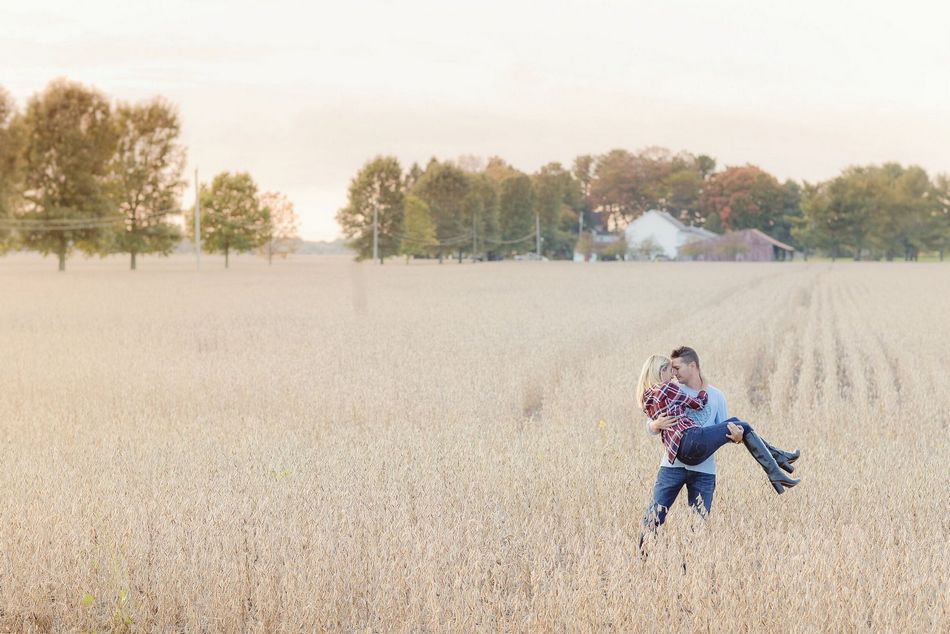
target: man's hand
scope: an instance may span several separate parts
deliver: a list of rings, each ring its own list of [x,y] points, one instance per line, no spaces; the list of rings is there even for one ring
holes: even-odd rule
[[[677,422],[677,418],[664,415],[650,422],[650,428],[654,433],[658,433],[663,430],[666,430],[674,426]]]
[[[739,426],[732,423],[727,423],[727,427],[730,431],[726,435],[732,442],[737,443],[741,443],[743,440],[743,428]]]

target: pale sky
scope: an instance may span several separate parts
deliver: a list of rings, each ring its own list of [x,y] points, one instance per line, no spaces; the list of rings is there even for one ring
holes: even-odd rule
[[[0,6],[0,84],[21,104],[58,75],[94,86],[113,98],[133,101],[161,94],[180,106],[190,175],[197,165],[203,181],[224,170],[250,172],[262,190],[283,191],[295,203],[306,239],[331,239],[340,234],[333,215],[346,201],[347,183],[364,162],[378,154],[393,154],[403,162],[497,155],[529,173],[551,160],[569,166],[575,155],[658,145],[715,156],[721,166],[754,163],[780,177],[814,180],[832,177],[848,164],[890,161],[922,164],[929,172],[950,172],[950,6],[933,1],[871,2],[724,0],[647,2],[482,0],[476,3],[420,0],[300,2],[286,0],[32,1]]]

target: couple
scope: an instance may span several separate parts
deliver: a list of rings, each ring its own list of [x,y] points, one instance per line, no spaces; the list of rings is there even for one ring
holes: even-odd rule
[[[799,483],[782,472],[794,472],[793,464],[801,452],[785,452],[765,442],[749,424],[734,417],[728,418],[725,398],[720,390],[706,383],[701,371],[699,357],[695,350],[684,346],[673,351],[670,360],[660,355],[652,355],[644,364],[638,385],[638,404],[650,418],[647,424],[650,433],[661,436],[665,449],[644,524],[646,528],[653,530],[665,521],[666,514],[684,485],[687,489],[689,505],[705,515],[710,511],[716,480],[715,452],[728,442],[743,443],[754,459],[760,463],[777,494]]]

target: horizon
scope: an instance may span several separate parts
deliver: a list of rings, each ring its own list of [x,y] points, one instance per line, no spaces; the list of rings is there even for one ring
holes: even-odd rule
[[[380,153],[398,157],[404,169],[417,162],[497,155],[529,174],[552,160],[569,167],[575,155],[656,146],[715,157],[718,168],[754,163],[782,180],[826,180],[849,165],[894,162],[921,165],[930,173],[950,172],[950,83],[937,81],[950,59],[950,39],[942,35],[950,10],[916,1],[902,7],[903,20],[885,3],[861,4],[860,22],[849,7],[830,7],[811,1],[791,7],[764,6],[737,0],[713,7],[690,1],[667,7],[574,3],[540,15],[525,2],[455,7],[423,0],[397,7],[371,1],[326,10],[287,1],[268,6],[212,1],[193,6],[180,0],[158,7],[135,8],[97,0],[78,9],[61,2],[41,2],[22,9],[0,8],[0,54],[17,61],[0,82],[20,106],[59,75],[97,88],[114,100],[135,101],[160,94],[178,107],[183,127],[181,142],[188,149],[187,179],[199,168],[202,183],[221,171],[249,171],[262,191],[282,191],[292,200],[301,219],[302,239],[334,241],[342,235],[334,215],[345,204],[348,182],[364,163]],[[215,22],[228,9],[228,26],[209,37],[203,25]],[[191,183],[182,201],[194,198]]]

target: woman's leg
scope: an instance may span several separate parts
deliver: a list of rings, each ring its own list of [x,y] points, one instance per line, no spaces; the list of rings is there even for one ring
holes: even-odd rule
[[[770,451],[767,444],[750,426],[747,430],[744,426],[743,442],[749,452],[756,460],[766,473],[769,480],[776,492],[780,494],[786,489],[797,485],[800,481],[791,478],[785,474]]]
[[[743,428],[743,443],[766,473],[770,482],[777,493],[782,494],[785,489],[797,485],[800,481],[792,479],[786,475],[764,441],[749,424],[733,417],[722,424],[689,429],[684,433],[677,456],[681,462],[690,465],[696,465],[709,457],[730,440],[726,436],[730,423]]]
[[[730,419],[722,424],[691,428],[683,435],[677,456],[680,461],[689,465],[697,465],[707,459],[723,446],[731,441],[727,435],[729,433],[728,424],[732,423],[743,428],[744,433],[752,430],[750,425],[738,419]]]
[[[800,457],[800,451],[797,449],[792,452],[789,452],[778,448],[772,445],[763,439],[765,445],[773,457],[782,469],[789,473],[793,473],[795,468],[791,465]]]

